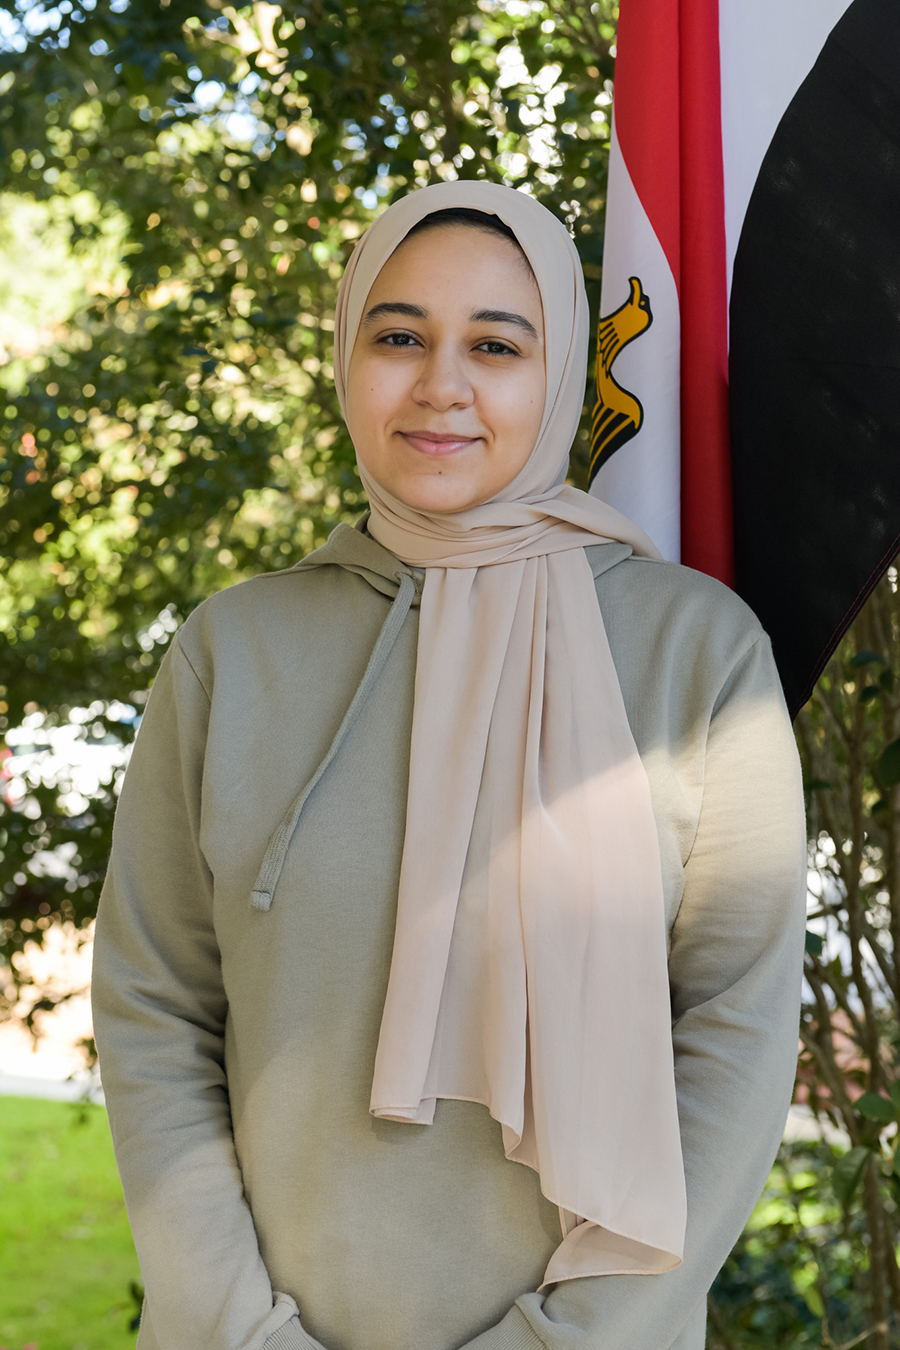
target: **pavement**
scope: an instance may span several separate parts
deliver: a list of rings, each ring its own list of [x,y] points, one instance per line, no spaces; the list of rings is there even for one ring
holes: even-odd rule
[[[39,1098],[74,1102],[84,1100],[102,1105],[105,1101],[98,1077],[85,1074],[71,1079],[44,1078],[30,1075],[5,1073],[0,1070],[0,1096],[10,1096]]]

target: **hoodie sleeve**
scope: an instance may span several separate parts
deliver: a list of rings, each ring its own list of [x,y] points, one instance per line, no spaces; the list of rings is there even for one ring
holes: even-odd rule
[[[199,840],[209,699],[176,637],[160,669],[135,745],[116,814],[112,855],[97,919],[92,991],[96,1038],[118,1165],[147,1295],[140,1337],[141,1350],[308,1350],[317,1345],[301,1328],[294,1299],[273,1291],[260,1254],[234,1148],[224,1067],[224,1034],[227,1006],[213,921],[212,882]]]
[[[592,1277],[558,1284],[546,1297],[532,1292],[520,1298],[502,1321],[463,1348],[473,1350],[698,1350],[704,1345],[706,1293],[738,1237],[764,1185],[782,1135],[796,1066],[805,910],[806,838],[799,762],[768,640],[761,636],[736,663],[717,700],[708,733],[702,806],[695,841],[685,869],[685,895],[671,935],[670,967],[677,1094],[688,1198],[688,1219],[683,1265],[659,1275]]]

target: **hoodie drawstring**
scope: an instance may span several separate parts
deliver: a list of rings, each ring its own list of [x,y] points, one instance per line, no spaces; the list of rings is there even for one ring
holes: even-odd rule
[[[275,891],[293,835],[306,802],[330,765],[384,667],[409,611],[418,588],[416,580],[410,572],[401,574],[400,586],[374,647],[361,682],[328,750],[309,782],[304,786],[271,837],[251,897],[251,905],[258,910],[267,911],[271,908]]]

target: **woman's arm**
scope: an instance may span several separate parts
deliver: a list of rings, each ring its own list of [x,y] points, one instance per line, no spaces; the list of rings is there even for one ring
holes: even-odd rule
[[[670,962],[677,1088],[688,1196],[688,1223],[683,1265],[669,1274],[580,1279],[560,1284],[546,1297],[531,1293],[520,1298],[503,1321],[467,1345],[466,1350],[661,1350],[694,1350],[702,1346],[706,1293],[743,1227],[763,1187],[782,1134],[796,1063],[805,907],[806,850],[801,781],[795,745],[767,639],[758,638],[735,665],[718,698],[709,729],[702,808],[696,837],[685,871],[685,897],[673,930]]]
[[[227,1008],[212,914],[212,880],[200,847],[200,819],[209,699],[176,637],[158,675],[135,746],[116,815],[112,856],[98,914],[93,973],[93,1009],[103,1082],[129,1216],[147,1292],[140,1343],[143,1350],[295,1350],[316,1345],[302,1330],[293,1299],[273,1292],[260,1253],[235,1154],[224,1065],[224,1033]]]

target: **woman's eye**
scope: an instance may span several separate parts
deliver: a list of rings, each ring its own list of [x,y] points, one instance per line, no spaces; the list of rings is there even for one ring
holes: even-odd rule
[[[379,344],[394,348],[405,348],[416,344],[417,340],[413,335],[407,332],[388,333],[377,340]]]
[[[480,350],[485,351],[489,354],[494,355],[517,355],[516,351],[506,343],[499,340],[488,340],[478,345]]]

